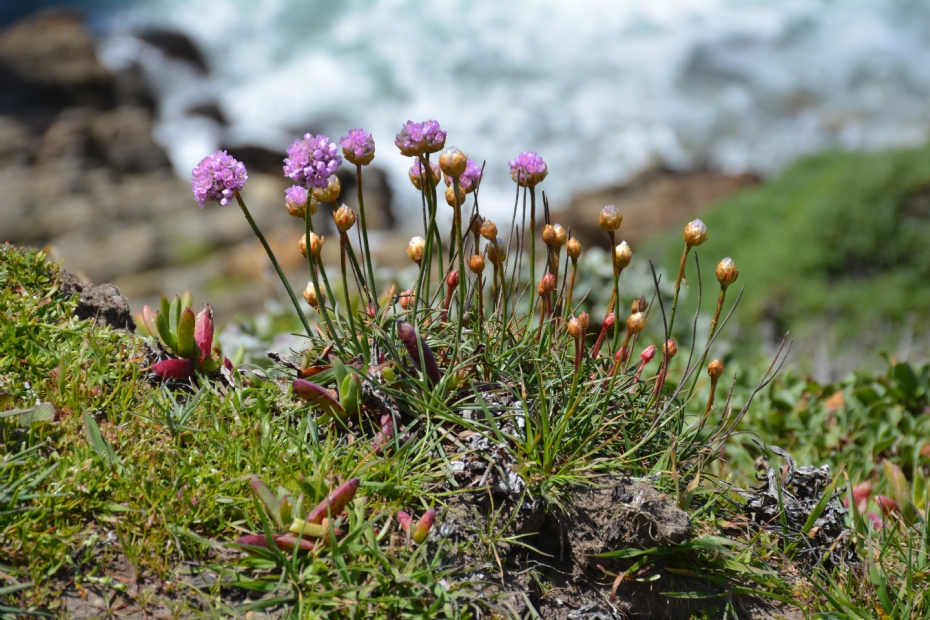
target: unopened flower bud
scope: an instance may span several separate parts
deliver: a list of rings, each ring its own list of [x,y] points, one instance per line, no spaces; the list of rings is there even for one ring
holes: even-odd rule
[[[648,305],[645,296],[641,296],[633,300],[632,305],[632,313],[641,312],[645,312]]]
[[[310,247],[311,255],[315,257],[319,257],[324,240],[324,238],[319,236],[316,233],[310,232]],[[307,256],[307,250],[306,235],[303,235],[299,242],[300,253],[305,257]]]
[[[502,265],[506,260],[507,254],[507,250],[502,239],[498,237],[495,243],[493,242],[487,246],[487,255],[489,260],[496,265]]]
[[[616,321],[616,316],[614,312],[609,312],[605,318],[602,324],[602,330],[606,331],[612,328]]]
[[[554,227],[550,224],[546,224],[542,230],[542,238],[545,244],[550,247],[554,246],[556,242],[556,235]]]
[[[449,206],[455,207],[464,204],[466,197],[466,193],[462,187],[459,187],[458,195],[457,196],[458,200],[456,206],[456,194],[454,186],[449,186],[445,192],[445,197]]]
[[[481,274],[485,267],[485,261],[483,256],[479,254],[475,254],[469,259],[468,264],[469,268],[476,274]]]
[[[476,214],[474,218],[471,221],[469,227],[470,232],[474,235],[480,235],[482,226],[484,222],[484,218]]]
[[[687,224],[684,230],[684,239],[688,247],[695,247],[704,243],[707,238],[707,226],[699,219],[697,219]]]
[[[581,339],[584,334],[584,330],[580,322],[577,317],[572,317],[568,322],[567,329],[569,333],[576,341]]]
[[[554,224],[555,234],[555,246],[558,250],[565,245],[567,241],[567,233],[563,227],[559,224]]]
[[[551,273],[548,273],[541,279],[538,285],[538,292],[540,296],[547,295],[553,291],[554,291],[556,283],[555,275]]]
[[[447,285],[450,291],[454,290],[459,284],[460,275],[458,270],[452,270],[448,275],[446,279]]]
[[[415,236],[410,240],[406,251],[409,258],[414,262],[419,265],[421,264],[425,248],[425,240],[419,236]]]
[[[467,162],[467,155],[456,147],[450,147],[439,157],[439,165],[442,172],[451,177],[458,177],[466,170]]]
[[[307,286],[303,292],[303,297],[310,306],[314,308],[319,308],[320,302],[325,300],[325,294],[321,291],[318,293],[312,282],[308,282]]]
[[[333,216],[336,226],[341,232],[345,232],[352,228],[356,220],[356,216],[353,210],[344,204],[334,212]]]
[[[657,350],[656,345],[649,345],[641,354],[640,359],[642,364],[646,364],[650,362],[655,357]]]
[[[671,359],[677,354],[678,350],[677,344],[675,340],[670,338],[663,345],[663,354],[666,358]]]
[[[590,317],[587,312],[583,312],[578,315],[579,324],[580,323],[582,328],[586,333],[590,323]]]
[[[635,312],[628,317],[626,324],[627,330],[632,334],[638,334],[644,329],[646,322],[646,315],[642,312]]]
[[[480,234],[486,239],[493,242],[497,238],[498,232],[496,225],[490,220],[485,220],[480,228]]]
[[[580,255],[581,249],[581,244],[577,238],[572,238],[567,241],[566,247],[566,251],[569,257],[574,261],[576,261]]]
[[[326,186],[313,188],[312,197],[318,201],[324,203],[334,202],[338,199],[341,192],[341,183],[336,175],[331,175],[327,181]]]
[[[708,374],[713,380],[717,380],[722,376],[724,369],[724,363],[720,360],[712,360],[708,365]]]
[[[409,310],[413,308],[415,299],[415,293],[411,288],[400,293],[399,298],[400,305],[403,310]]]
[[[614,248],[614,261],[615,269],[621,270],[627,267],[630,263],[632,256],[632,250],[625,240]]]
[[[716,269],[716,277],[721,286],[728,286],[734,283],[738,279],[739,272],[732,258],[726,257],[719,262]]]
[[[606,232],[610,233],[614,232],[620,228],[622,221],[622,216],[621,214],[615,205],[607,205],[602,208],[599,214],[599,226]]]

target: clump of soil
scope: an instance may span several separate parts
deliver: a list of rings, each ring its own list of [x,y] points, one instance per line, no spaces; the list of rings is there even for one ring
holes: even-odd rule
[[[136,329],[128,300],[122,295],[117,287],[111,284],[96,285],[83,283],[77,277],[62,269],[59,273],[60,289],[60,294],[68,299],[76,293],[80,293],[80,300],[75,311],[75,316],[82,320],[93,318],[98,325],[108,325],[117,329],[122,329],[132,332]]]
[[[630,561],[593,557],[610,551],[678,545],[692,535],[689,517],[660,492],[647,485],[633,480],[623,480],[610,487],[577,487],[569,489],[566,512],[546,511],[541,500],[518,500],[502,494],[463,494],[450,503],[435,536],[453,545],[448,564],[457,580],[477,590],[489,601],[496,601],[505,613],[518,617],[538,616],[546,620],[654,618],[688,618],[703,611],[722,610],[729,593],[706,580],[684,576],[653,567],[650,581],[636,581],[637,574],[621,580],[612,597],[616,576],[630,566]],[[798,609],[751,596],[730,596],[730,600],[744,618],[803,618]],[[663,595],[669,592],[697,592],[708,598],[679,598]]]

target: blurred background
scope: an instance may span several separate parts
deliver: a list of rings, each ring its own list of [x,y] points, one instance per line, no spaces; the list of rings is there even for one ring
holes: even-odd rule
[[[619,236],[632,244],[643,288],[648,257],[666,274],[676,269],[684,223],[698,215],[708,222],[711,240],[701,248],[707,300],[717,297],[711,267],[726,254],[735,258],[747,291],[733,323],[734,342],[764,353],[790,328],[812,373],[827,381],[883,351],[903,357],[926,357],[930,274],[930,3],[918,0],[825,1],[666,0],[652,3],[620,3],[610,0],[479,2],[358,1],[46,1],[0,5],[0,240],[47,248],[80,278],[117,284],[136,310],[159,295],[189,290],[213,303],[220,319],[267,310],[267,300],[280,296],[266,257],[237,208],[212,205],[200,212],[190,193],[189,171],[204,156],[221,147],[246,163],[251,177],[243,194],[297,287],[305,277],[296,244],[303,228],[284,211],[281,166],[286,146],[305,132],[324,133],[334,140],[360,126],[374,133],[378,153],[364,180],[376,260],[405,286],[406,242],[418,229],[420,198],[406,177],[411,161],[398,153],[392,139],[406,120],[437,119],[448,132],[448,141],[487,165],[480,198],[483,214],[509,221],[515,198],[506,163],[524,150],[536,151],[548,161],[550,175],[543,184],[556,221],[570,228],[587,249],[607,244],[595,218],[602,205],[615,202],[625,217]],[[342,200],[354,204],[354,170],[345,169]]]

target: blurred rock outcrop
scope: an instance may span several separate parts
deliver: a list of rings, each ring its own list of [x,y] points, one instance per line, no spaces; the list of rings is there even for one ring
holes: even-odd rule
[[[0,240],[26,245],[51,246],[54,255],[65,260],[65,267],[95,282],[114,282],[137,310],[161,293],[172,294],[191,288],[197,297],[209,297],[220,314],[229,318],[234,310],[257,311],[276,288],[268,260],[237,206],[212,205],[200,211],[191,197],[189,182],[175,177],[164,149],[154,141],[152,132],[156,117],[155,99],[141,66],[131,64],[114,74],[102,66],[80,15],[45,11],[0,30]],[[284,153],[249,147],[234,147],[229,150],[251,166],[246,195],[253,214],[298,286],[306,268],[296,246],[304,225],[288,216],[283,207],[283,190],[289,185],[280,173]],[[197,71],[206,72],[208,67],[194,44],[181,33],[155,31],[139,34],[137,39],[173,61],[190,63]],[[370,222],[377,228],[391,227],[391,194],[382,170],[366,170],[366,198]],[[220,106],[207,104],[189,114],[207,115],[224,124]],[[355,203],[354,173],[346,189]]]

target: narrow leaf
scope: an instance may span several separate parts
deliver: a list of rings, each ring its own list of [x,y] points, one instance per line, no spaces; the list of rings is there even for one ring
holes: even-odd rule
[[[194,337],[196,319],[193,311],[189,308],[184,308],[179,319],[177,332],[178,346],[178,355],[183,358],[188,359],[193,359],[198,356],[197,350]]]
[[[257,476],[253,475],[250,479],[250,484],[256,496],[259,498],[266,508],[266,512],[272,519],[279,528],[283,528],[284,524],[281,518],[279,501],[272,492]]]
[[[342,484],[326,498],[317,505],[308,515],[306,521],[310,523],[320,524],[324,518],[329,516],[334,517],[342,511],[348,503],[352,501],[360,485],[360,478],[353,478]]]

